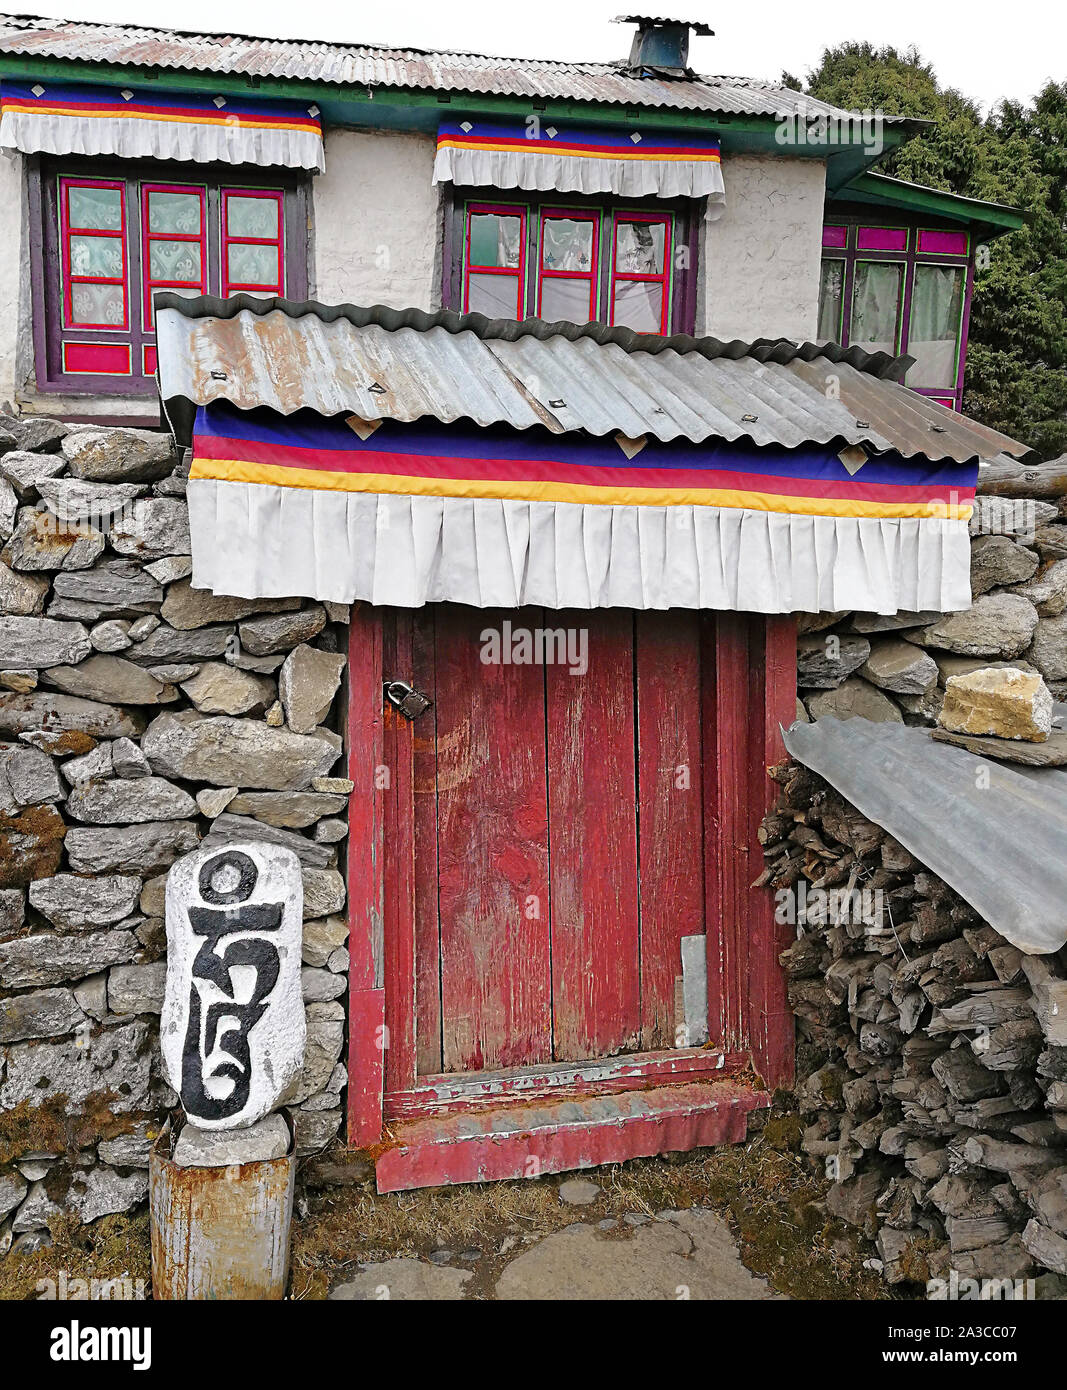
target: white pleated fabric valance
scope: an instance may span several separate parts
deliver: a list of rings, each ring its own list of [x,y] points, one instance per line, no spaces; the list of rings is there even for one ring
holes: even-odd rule
[[[708,198],[707,219],[714,220],[723,212],[725,197],[718,139],[704,137],[649,134],[632,130],[610,131],[538,124],[509,126],[464,120],[443,122],[439,129],[433,182],[449,181],[464,186],[615,195],[630,198]]]
[[[787,515],[745,509],[687,506],[676,508],[583,505],[552,502],[375,495],[202,479],[189,482],[194,587],[246,598],[303,596],[343,603],[355,601],[412,608],[440,600],[484,607],[703,609],[774,613],[858,610],[879,613],[965,610],[970,604],[968,523],[944,519],[877,519]]]
[[[413,607],[436,601],[495,606],[699,608],[761,612],[951,610],[970,606],[968,519],[977,466],[891,456],[848,466],[827,446],[763,449],[718,441],[663,443],[439,423],[278,414],[216,402],[197,411],[189,486],[194,585],[241,598],[295,596]]]
[[[295,103],[217,95],[178,95],[165,92],[47,82],[28,83],[5,80],[0,85],[0,147],[29,154],[112,156],[324,170],[323,138],[317,108]]]

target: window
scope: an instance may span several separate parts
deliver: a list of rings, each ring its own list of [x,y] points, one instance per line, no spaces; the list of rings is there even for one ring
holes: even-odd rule
[[[576,202],[536,204],[520,202],[491,203],[457,201],[453,211],[453,244],[457,247],[447,296],[454,308],[514,320],[534,315],[547,321],[600,322],[653,334],[692,331],[695,243],[689,211],[594,207]]]
[[[75,161],[62,167],[46,160],[31,178],[31,214],[42,221],[44,236],[32,241],[35,345],[39,388],[152,395],[156,363],[153,294],[160,289],[188,295],[246,293],[307,295],[306,261],[287,254],[287,246],[307,245],[292,230],[306,214],[304,184],[286,172],[261,184],[243,180],[232,168],[217,172],[205,166],[203,178],[189,179],[190,166],[180,166],[181,176],[169,179],[167,165],[101,167],[101,161]]]
[[[863,261],[856,264],[855,271],[850,332],[850,342],[862,346],[868,353],[885,352],[895,356],[898,348],[900,314],[904,273],[903,265],[891,262],[875,262]]]
[[[966,308],[969,278],[973,271],[971,239],[965,230],[868,225],[841,222],[824,226],[817,340],[859,346],[870,352],[904,353],[916,359],[905,377],[906,385],[951,407],[961,409],[966,338]]]

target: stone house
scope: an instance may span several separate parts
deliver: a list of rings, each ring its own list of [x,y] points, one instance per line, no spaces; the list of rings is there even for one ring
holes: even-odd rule
[[[577,65],[204,36],[0,18],[0,299],[0,606],[3,858],[0,862],[0,1110],[20,1117],[25,1138],[0,1151],[0,1231],[29,1244],[63,1203],[88,1220],[143,1198],[147,1146],[173,1096],[160,1076],[154,1036],[166,970],[161,895],[168,866],[190,848],[253,836],[292,846],[303,864],[308,1060],[288,1105],[302,1154],[342,1137],[376,1153],[379,1188],[515,1176],[740,1138],[751,1110],[793,1075],[792,1017],[778,953],[786,940],[748,862],[796,695],[796,613],[941,614],[970,604],[968,518],[980,461],[1026,449],[960,415],[968,314],[978,244],[1021,224],[1019,213],[883,178],[876,161],[915,131],[908,120],[860,118],[758,80],[696,77],[687,67],[689,24],[637,20],[627,61]]]

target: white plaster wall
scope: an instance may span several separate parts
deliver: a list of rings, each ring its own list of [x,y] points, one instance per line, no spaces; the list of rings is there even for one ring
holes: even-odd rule
[[[826,165],[819,159],[737,156],[724,158],[723,169],[727,207],[718,222],[708,224],[704,247],[704,332],[725,340],[780,336],[802,341],[816,337]]]
[[[431,183],[436,141],[430,135],[332,130],[325,136],[326,173],[313,180],[313,245],[311,296],[327,303],[384,304],[394,308],[414,307],[430,310],[440,307],[440,251],[441,225],[438,188]]]
[[[20,286],[23,278],[21,273],[23,212],[23,184],[21,156],[0,155],[0,410],[9,411],[14,402],[17,372]]]

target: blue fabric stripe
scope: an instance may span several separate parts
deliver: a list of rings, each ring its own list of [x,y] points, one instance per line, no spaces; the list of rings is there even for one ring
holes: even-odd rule
[[[364,442],[339,417],[325,418],[306,410],[284,418],[264,408],[244,413],[223,402],[197,409],[196,434],[350,454],[387,451],[416,457],[430,455],[539,461],[562,460],[579,465],[642,469],[704,469],[708,471],[741,471],[761,476],[847,483],[853,481],[833,446],[812,444],[790,449],[780,446],[758,446],[748,441],[661,442],[651,439],[633,460],[627,460],[613,439],[571,434],[563,438],[536,427],[519,432],[505,426],[485,428],[442,424],[432,419],[409,423],[387,420]],[[856,484],[887,484],[974,489],[978,463],[933,462],[921,456],[909,460],[893,453],[870,457],[855,478]]]

